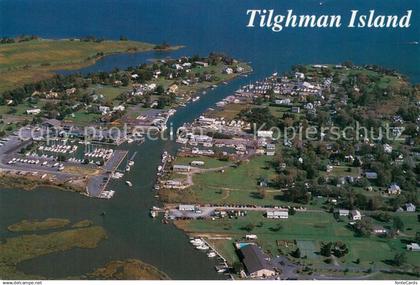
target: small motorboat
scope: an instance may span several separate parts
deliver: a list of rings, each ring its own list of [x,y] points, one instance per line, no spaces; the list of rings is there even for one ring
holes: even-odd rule
[[[196,249],[201,250],[207,250],[210,248],[208,246],[203,244],[204,245],[200,245],[196,246]]]
[[[216,257],[217,254],[213,251],[211,251],[206,255],[210,258]]]
[[[126,184],[130,187],[132,187],[132,183],[130,181],[126,181]]]

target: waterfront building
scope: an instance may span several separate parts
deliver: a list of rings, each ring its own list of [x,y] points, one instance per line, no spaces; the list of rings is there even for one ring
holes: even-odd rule
[[[253,244],[249,244],[244,246],[239,249],[239,253],[241,260],[244,265],[248,275],[253,278],[260,277],[265,277],[274,276],[276,273],[272,265],[269,260],[269,258],[258,246]]]

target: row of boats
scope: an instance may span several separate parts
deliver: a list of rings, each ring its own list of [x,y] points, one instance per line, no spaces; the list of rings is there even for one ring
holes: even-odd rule
[[[166,165],[166,163],[172,160],[172,156],[167,153],[169,152],[164,151],[163,155],[162,153],[161,165],[158,166],[157,171],[157,175],[160,176],[162,175]]]
[[[207,256],[210,258],[214,258],[218,257],[219,265],[216,265],[215,268],[218,273],[223,273],[228,274],[229,272],[229,268],[227,264],[225,259],[221,256],[218,255],[218,253],[211,249],[211,247],[201,238],[192,238],[191,237],[190,242],[197,250],[203,251],[207,251]]]
[[[129,160],[125,169],[126,172],[129,172],[130,171],[132,166],[134,165],[134,161],[133,160]]]
[[[78,147],[77,145],[60,145],[46,146],[42,146],[42,145],[38,147],[39,152],[40,151],[44,151],[56,153],[60,153],[64,154],[69,153],[69,154],[73,153],[77,151]]]
[[[210,247],[206,244],[204,240],[200,238],[194,238],[190,240],[190,242],[196,249],[206,251],[210,249]],[[208,257],[211,258],[216,257],[217,255],[214,251],[210,250],[207,254]]]

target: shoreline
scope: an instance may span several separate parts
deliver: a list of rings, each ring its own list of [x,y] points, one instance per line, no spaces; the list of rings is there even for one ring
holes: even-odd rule
[[[7,44],[0,44],[0,51],[7,52],[13,50],[13,46],[17,47],[17,54],[12,54],[10,62],[6,62],[0,72],[3,78],[0,87],[0,92],[10,91],[27,84],[34,84],[43,80],[50,79],[59,74],[60,71],[74,71],[94,65],[100,60],[108,56],[119,54],[141,53],[154,51],[159,52],[166,52],[173,51],[186,47],[182,45],[178,45],[161,48],[155,48],[159,45],[137,41],[106,40],[98,42],[94,41],[83,41],[79,39],[49,39],[39,38],[33,40]],[[59,53],[57,58],[51,58],[41,52],[37,56],[41,56],[41,61],[37,63],[19,63],[21,54],[32,45],[39,46],[38,48],[51,48],[42,46],[50,43],[59,47],[58,51]],[[90,54],[85,52],[86,46],[76,46],[82,43],[93,46]],[[60,46],[63,42],[73,44],[70,48]],[[65,53],[73,54],[74,59],[65,57]],[[17,60],[16,67],[13,63]]]

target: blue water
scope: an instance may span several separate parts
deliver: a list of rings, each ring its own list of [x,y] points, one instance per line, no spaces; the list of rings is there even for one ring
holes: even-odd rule
[[[255,71],[247,78],[241,78],[209,92],[198,101],[178,110],[171,120],[175,127],[192,120],[216,102],[227,96],[241,85],[275,72],[287,71],[293,64],[316,63],[339,63],[349,59],[358,64],[377,64],[396,69],[409,76],[413,82],[420,82],[420,45],[410,45],[409,42],[420,41],[419,21],[420,1],[416,0],[326,0],[321,7],[318,0],[166,0],[91,0],[12,0],[8,1],[0,0],[0,36],[14,36],[22,34],[33,34],[46,38],[74,38],[92,35],[109,39],[118,39],[122,34],[130,39],[158,43],[164,42],[185,45],[184,49],[167,53],[152,52],[109,56],[80,71],[87,72],[122,68],[146,62],[149,58],[172,57],[197,54],[204,55],[212,51],[223,52],[251,63]],[[133,188],[126,187],[123,181],[115,181],[110,186],[117,191],[116,197],[108,201],[100,201],[83,197],[76,194],[44,189],[29,193],[15,190],[0,190],[0,237],[10,236],[5,229],[6,225],[30,218],[44,219],[49,217],[68,218],[74,221],[90,219],[107,229],[108,239],[95,249],[67,251],[33,259],[21,264],[19,268],[25,272],[56,278],[79,275],[93,270],[111,260],[129,258],[139,258],[158,267],[175,279],[203,279],[224,278],[216,274],[206,256],[194,250],[181,232],[168,225],[162,225],[159,220],[152,220],[148,215],[148,209],[157,202],[152,191],[154,176],[162,151],[176,149],[172,143],[160,141],[149,142],[139,147],[130,146],[131,150],[137,149],[136,166],[126,178],[135,183]],[[380,30],[358,29],[317,30],[309,29],[287,30],[277,33],[266,30],[245,28],[248,19],[244,13],[251,8],[274,9],[280,14],[291,8],[297,13],[321,14],[326,13],[348,15],[351,9],[358,9],[366,13],[370,8],[385,14],[397,14],[413,9],[412,27],[407,30]],[[104,210],[107,214],[105,218],[98,216]]]
[[[13,36],[21,34],[34,34],[47,38],[80,37],[90,35],[112,39],[118,39],[122,34],[132,39],[157,43],[165,42],[186,45],[187,48],[175,54],[206,54],[210,51],[221,51],[252,62],[258,77],[271,73],[275,70],[284,71],[295,63],[333,63],[351,60],[358,64],[373,63],[396,69],[410,76],[411,80],[419,83],[420,45],[409,45],[408,42],[420,41],[420,20],[420,0],[401,0],[397,1],[381,0],[326,0],[321,7],[318,0],[208,0],[204,1],[194,0],[143,0],[94,0],[90,1],[80,0],[18,0],[0,2],[0,36]],[[362,13],[374,8],[378,13],[389,14],[400,14],[409,9],[413,10],[412,27],[408,29],[387,29],[383,30],[339,28],[326,30],[314,29],[285,30],[279,33],[275,33],[268,30],[246,28],[247,21],[246,10],[251,8],[274,9],[279,13],[284,13],[288,9],[293,9],[296,14],[340,14],[347,18],[351,9],[359,9]],[[144,61],[144,56],[129,55],[112,57],[97,65],[101,68],[130,65]]]

